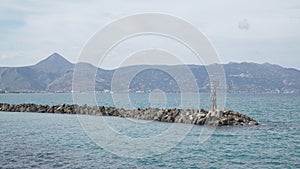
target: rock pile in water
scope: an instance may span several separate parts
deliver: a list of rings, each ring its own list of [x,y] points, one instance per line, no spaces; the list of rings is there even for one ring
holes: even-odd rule
[[[109,107],[99,106],[89,106],[85,105],[81,106],[77,105],[69,105],[65,104],[52,106],[48,105],[26,104],[18,104],[16,105],[4,103],[0,103],[0,111],[13,112],[30,112],[49,113],[72,114],[83,114],[87,115],[108,116],[113,116],[127,118],[132,118],[146,120],[152,120],[164,122],[185,123],[199,125],[203,125],[205,124],[221,126],[234,125],[258,125],[259,123],[253,119],[245,115],[229,110],[222,110],[208,111],[201,109],[202,110],[180,109],[169,109],[147,108],[140,108],[132,110],[126,110],[122,108]]]

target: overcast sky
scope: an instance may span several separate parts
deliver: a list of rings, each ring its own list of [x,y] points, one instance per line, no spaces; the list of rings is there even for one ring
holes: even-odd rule
[[[34,64],[43,59],[54,52],[59,53],[72,62],[76,62],[82,48],[90,37],[103,26],[122,17],[134,14],[148,12],[155,12],[168,14],[179,17],[194,25],[208,37],[219,53],[219,57],[222,63],[235,62],[253,62],[262,63],[267,62],[300,69],[300,0],[185,0],[187,1],[179,0],[106,0],[72,0],[74,1],[64,0],[57,1],[49,0],[0,0],[0,66],[17,66]],[[115,50],[116,55],[122,50]],[[126,49],[125,42],[122,48]]]

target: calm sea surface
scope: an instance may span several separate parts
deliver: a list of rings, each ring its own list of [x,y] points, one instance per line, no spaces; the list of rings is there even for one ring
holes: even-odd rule
[[[226,103],[226,108],[241,112],[259,121],[263,125],[247,127],[218,127],[207,141],[199,144],[199,136],[204,126],[194,126],[184,139],[168,151],[142,158],[132,158],[120,156],[107,151],[90,139],[81,126],[76,115],[29,113],[0,112],[0,168],[300,168],[300,96],[294,95],[258,95],[243,95],[229,94]],[[73,104],[72,94],[0,94],[0,102],[15,104],[22,103],[48,104],[53,105],[66,103]],[[137,137],[146,135],[150,132],[168,128],[174,124],[157,122],[146,123],[139,129],[129,126],[128,119],[105,116],[106,120],[123,129]],[[134,107],[164,106],[181,108],[178,94],[170,94],[163,99],[152,97],[153,102],[148,101],[149,96],[144,94],[134,94],[129,97]],[[97,94],[98,105],[124,107],[128,106],[115,100],[116,105],[109,94]],[[201,100],[201,107],[208,109],[208,95],[202,95]],[[187,101],[184,108],[195,107],[191,102]],[[94,104],[91,102],[87,99],[87,104]]]

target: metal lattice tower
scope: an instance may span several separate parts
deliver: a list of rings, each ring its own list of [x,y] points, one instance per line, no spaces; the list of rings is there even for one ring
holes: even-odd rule
[[[217,100],[216,89],[219,85],[219,82],[217,81],[212,81],[210,82],[211,86],[211,90],[210,101],[210,110],[214,111],[215,110],[217,109]]]

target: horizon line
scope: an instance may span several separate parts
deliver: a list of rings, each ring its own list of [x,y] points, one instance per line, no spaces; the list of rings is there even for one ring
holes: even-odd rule
[[[50,58],[51,56],[56,55],[60,56],[61,57],[68,62],[73,65],[84,63],[82,64],[89,64],[97,68],[103,69],[106,70],[114,70],[119,68],[123,68],[135,66],[184,66],[182,65],[190,66],[210,66],[216,64],[226,65],[233,64],[241,64],[245,63],[250,64],[257,64],[261,65],[268,64],[275,66],[279,66],[283,68],[291,69],[295,69],[300,71],[300,69],[293,67],[287,67],[277,64],[275,64],[267,62],[260,63],[256,62],[248,61],[236,62],[232,61],[225,63],[215,63],[207,65],[201,64],[195,64],[191,63],[185,64],[136,64],[128,65],[117,67],[112,68],[104,67],[99,67],[91,63],[87,62],[79,62],[75,63],[70,61],[62,55],[57,52],[53,52],[53,53],[44,58],[40,60],[35,63],[26,65],[13,66],[9,66],[3,65],[0,64],[0,68],[11,68],[28,67],[37,65],[40,63]]]

